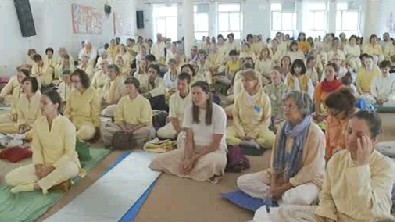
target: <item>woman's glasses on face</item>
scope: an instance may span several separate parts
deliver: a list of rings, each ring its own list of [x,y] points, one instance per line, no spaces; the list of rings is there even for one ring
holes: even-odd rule
[[[293,110],[297,108],[296,106],[290,105],[284,105],[281,107],[285,110]]]

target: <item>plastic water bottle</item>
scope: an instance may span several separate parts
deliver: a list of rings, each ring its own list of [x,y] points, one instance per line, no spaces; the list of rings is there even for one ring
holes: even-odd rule
[[[267,186],[266,188],[265,195],[265,199],[266,213],[270,213],[270,209],[272,206],[272,196],[270,186]]]

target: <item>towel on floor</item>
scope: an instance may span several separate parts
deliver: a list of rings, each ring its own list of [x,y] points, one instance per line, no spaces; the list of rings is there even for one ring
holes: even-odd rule
[[[155,139],[146,143],[145,144],[143,149],[148,152],[161,153],[168,152],[172,150],[176,147],[176,141],[166,140],[161,141],[157,138]]]
[[[42,195],[42,193],[38,191],[34,192],[23,192],[15,195],[9,192],[9,188],[4,185],[0,186],[0,221],[35,221],[46,212],[58,201],[63,197],[64,193],[62,192],[51,192],[46,195]],[[85,169],[90,170],[94,168],[99,162],[109,154],[109,150],[105,149],[91,149],[90,151],[92,158],[89,162],[83,162],[85,166]]]
[[[260,208],[261,207],[265,205],[263,199],[254,198],[248,195],[241,191],[233,191],[235,192],[221,193],[222,197],[226,199],[232,203],[240,207],[254,212]],[[277,207],[278,205],[276,201],[273,201],[273,207]]]

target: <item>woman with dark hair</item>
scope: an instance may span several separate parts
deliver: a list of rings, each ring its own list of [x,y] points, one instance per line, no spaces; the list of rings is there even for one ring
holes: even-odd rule
[[[54,50],[51,48],[47,48],[45,51],[46,58],[45,56],[44,61],[45,65],[46,64],[53,69],[55,69],[57,62],[55,58],[53,57],[54,53]]]
[[[325,130],[326,138],[326,153],[325,157],[328,161],[334,153],[340,150],[345,149],[344,138],[345,133],[345,129],[348,123],[349,118],[359,110],[354,106],[357,100],[350,89],[346,89],[341,89],[333,93],[326,98],[325,103],[326,109],[328,114],[329,114],[326,120],[326,132]]]
[[[384,56],[383,51],[381,46],[378,42],[377,36],[376,34],[372,34],[369,39],[369,43],[364,46],[362,50],[363,50],[363,53],[365,53],[373,57],[373,60],[374,64],[380,63],[380,62],[384,60]]]
[[[317,85],[314,92],[315,106],[315,112],[316,116],[326,116],[327,114],[325,109],[324,102],[329,95],[337,90],[338,90],[343,87],[343,85],[339,79],[337,78],[339,70],[339,66],[334,63],[330,63],[326,65],[324,76],[325,75],[324,81],[318,84]]]
[[[303,55],[307,55],[310,51],[310,46],[309,42],[306,41],[306,34],[304,32],[300,32],[298,38],[297,42],[298,48],[299,49],[305,54]]]
[[[99,133],[100,121],[99,117],[100,113],[100,99],[97,91],[90,86],[89,76],[82,70],[78,69],[71,75],[71,80],[74,89],[69,96],[68,100],[66,102],[66,106],[64,114],[75,126],[77,130],[76,136],[79,140],[86,141],[92,139],[98,131]]]
[[[196,82],[195,77],[196,79],[196,71],[192,65],[190,64],[185,64],[181,66],[181,71],[182,73],[186,73],[190,74],[192,79],[191,82],[192,84]]]
[[[40,107],[43,115],[34,123],[32,149],[33,154],[32,159],[32,164],[20,167],[8,173],[5,177],[6,184],[12,187],[10,191],[14,193],[24,192],[28,191],[41,190],[43,194],[46,194],[50,188],[65,181],[70,184],[69,179],[77,176],[81,167],[75,147],[76,145],[76,133],[74,125],[65,117],[59,114],[59,109],[62,101],[60,96],[55,90],[50,90],[42,94]]]
[[[291,75],[286,76],[284,82],[288,87],[289,92],[292,91],[299,91],[305,93],[309,95],[312,100],[313,98],[314,88],[313,84],[311,80],[306,74],[306,67],[302,59],[297,59],[292,63],[291,70]]]
[[[283,97],[283,102],[284,116],[286,121],[278,128],[272,151],[270,163],[270,168],[253,174],[247,174],[239,177],[237,182],[238,188],[247,194],[255,198],[265,199],[269,194],[269,189],[272,198],[285,204],[308,205],[312,204],[318,196],[323,180],[325,162],[324,157],[325,147],[325,142],[324,135],[318,126],[313,122],[311,114],[313,107],[313,103],[307,94],[296,91],[292,91]]]
[[[292,41],[289,47],[289,51],[287,53],[287,57],[288,55],[291,59],[292,64],[295,60],[299,59],[303,61],[304,63],[305,57],[305,56],[303,52],[298,48],[298,44],[297,41]]]
[[[201,81],[197,81],[192,86],[192,104],[185,109],[183,126],[187,132],[185,138],[179,134],[177,145],[178,149],[167,153],[161,154],[150,163],[150,168],[154,170],[161,171],[181,177],[185,177],[200,181],[206,181],[217,182],[218,177],[223,176],[225,167],[227,162],[226,155],[226,144],[224,135],[226,128],[226,115],[224,111],[220,106],[213,103],[210,93],[209,85],[205,82]]]
[[[52,67],[48,66],[48,64],[45,64],[42,58],[39,54],[36,54],[33,59],[35,63],[32,68],[31,73],[32,76],[37,78],[41,87],[48,87],[51,83],[52,85],[53,71],[54,71]]]
[[[27,139],[31,139],[31,130],[33,125],[37,118],[41,117],[40,106],[40,102],[41,94],[38,88],[39,88],[37,79],[34,77],[25,77],[22,82],[22,90],[23,94],[20,97],[16,106],[17,108],[17,116],[16,123],[5,123],[0,125],[0,133],[16,133],[25,134]]]
[[[269,215],[264,212],[264,208],[258,210],[254,221],[297,221],[320,222],[335,221],[342,222],[375,221],[392,220],[395,218],[391,214],[391,191],[393,187],[395,175],[395,163],[389,158],[384,156],[374,149],[374,145],[378,142],[378,137],[381,133],[381,121],[377,113],[362,110],[354,114],[347,125],[345,137],[345,143],[346,149],[338,152],[328,162],[323,186],[318,207],[284,206],[276,209],[277,212],[273,212]],[[258,218],[258,215],[263,216]]]
[[[291,67],[292,63],[291,62],[291,58],[288,56],[283,56],[281,59],[280,66],[281,68],[282,80],[285,80],[291,73]]]

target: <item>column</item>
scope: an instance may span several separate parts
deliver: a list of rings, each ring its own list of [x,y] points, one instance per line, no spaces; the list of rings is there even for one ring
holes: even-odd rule
[[[337,5],[335,0],[331,0],[329,3],[329,7],[327,19],[328,21],[328,33],[335,33],[336,35],[336,25],[337,9]]]
[[[210,1],[209,4],[209,35],[210,37],[217,36],[217,4],[216,2]]]
[[[376,34],[380,35],[380,26],[378,22],[377,24],[379,15],[378,13],[380,9],[379,7],[380,1],[374,0],[365,0],[365,4],[363,6],[362,11],[366,14],[362,15],[363,28],[362,33],[363,33],[364,41],[369,39],[370,35],[372,34]]]
[[[296,1],[295,3],[296,11],[297,15],[296,13],[296,30],[293,31],[298,33],[293,33],[295,36],[295,38],[298,34],[299,33],[305,31],[304,29],[303,31],[303,25],[304,11],[303,2],[301,1]]]
[[[184,54],[188,54],[195,42],[194,33],[194,0],[183,0],[183,21],[184,41]]]

